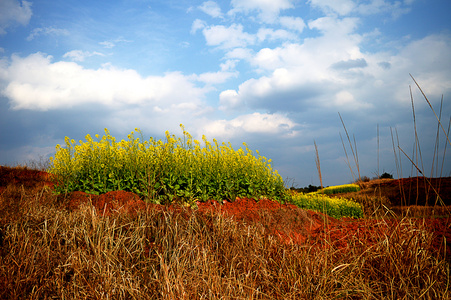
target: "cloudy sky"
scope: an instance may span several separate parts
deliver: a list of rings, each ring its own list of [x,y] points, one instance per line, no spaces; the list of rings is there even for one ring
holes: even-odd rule
[[[318,147],[324,185],[348,183],[354,180],[346,159],[347,152],[353,171],[357,172],[339,113],[357,150],[361,175],[371,177],[386,171],[397,177],[398,170],[392,144],[391,132],[397,132],[401,148],[413,159],[415,138],[410,89],[413,97],[423,170],[430,175],[436,142],[437,121],[409,74],[418,81],[438,115],[443,94],[441,118],[446,131],[451,113],[451,2],[447,0],[246,0],[212,1],[178,0],[98,0],[32,1],[0,0],[0,165],[14,165],[54,155],[55,144],[63,143],[65,135],[78,141],[88,134],[102,134],[105,127],[119,140],[138,126],[146,137],[163,138],[165,130],[181,136],[180,123],[196,138],[206,135],[209,140],[229,141],[238,149],[245,141],[250,148],[271,159],[281,175],[296,186],[319,185],[315,156],[314,140]],[[442,134],[439,139],[439,151],[433,173],[442,166],[445,142]],[[409,161],[403,156],[401,163],[403,177],[411,176]],[[451,159],[445,156],[443,175],[450,176]]]

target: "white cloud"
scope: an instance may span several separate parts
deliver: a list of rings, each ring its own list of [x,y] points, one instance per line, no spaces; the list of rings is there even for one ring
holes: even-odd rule
[[[68,57],[69,58],[73,61],[76,61],[81,62],[85,60],[85,58],[93,56],[106,56],[103,54],[95,51],[93,52],[78,50],[73,50],[68,52],[63,55],[64,58]]]
[[[306,25],[303,19],[299,17],[294,17],[284,16],[279,18],[279,21],[282,26],[288,29],[298,31],[300,34],[303,31]]]
[[[50,27],[46,27],[44,28],[35,28],[26,39],[28,41],[30,41],[39,36],[43,35],[47,36],[48,35],[56,36],[65,35],[65,36],[69,35],[69,31],[65,29],[62,29]]]
[[[203,33],[205,37],[207,45],[212,46],[218,46],[221,48],[226,48],[245,47],[251,45],[255,43],[255,36],[245,32],[243,32],[243,26],[240,24],[233,24],[228,27],[221,25],[216,25],[207,27],[203,29]]]
[[[407,13],[411,10],[410,6],[413,1],[404,1],[404,4],[400,1],[395,1],[394,3],[383,0],[374,0],[369,3],[363,3],[358,6],[357,11],[363,15],[367,15],[385,13],[390,13],[393,19],[395,19],[402,15]]]
[[[194,34],[199,30],[204,29],[207,25],[205,21],[199,19],[195,19],[192,24],[190,33],[193,34]]]
[[[248,114],[239,116],[231,120],[217,120],[209,122],[203,126],[206,136],[228,139],[235,136],[248,133],[262,133],[267,134],[290,135],[294,135],[295,133],[294,128],[297,124],[291,120],[286,116],[282,114],[264,114],[256,112],[257,113]]]
[[[355,97],[350,91],[344,90],[342,90],[337,93],[336,93],[334,98],[333,99],[332,103],[327,102],[326,107],[330,108],[330,104],[337,108],[341,111],[361,111],[361,112],[366,109],[370,109],[373,108],[373,105],[357,99]]]
[[[249,14],[250,12],[257,11],[259,15],[260,20],[266,23],[275,23],[278,17],[281,10],[285,10],[287,9],[294,8],[293,0],[232,0],[231,4],[233,8],[227,13],[232,16],[238,13],[242,13]]]
[[[3,85],[2,94],[10,99],[11,106],[15,109],[29,109],[38,110],[61,109],[84,105],[91,103],[116,107],[131,105],[151,106],[156,105],[163,108],[179,107],[180,103],[189,103],[200,106],[205,90],[196,87],[190,79],[178,72],[167,73],[163,76],[154,76],[142,77],[135,70],[125,69],[119,69],[109,64],[105,65],[98,69],[85,69],[76,63],[62,61],[52,62],[52,56],[46,56],[41,53],[36,53],[24,58],[13,55],[10,64],[0,64],[0,74]]]
[[[104,42],[99,42],[99,44],[106,48],[110,49],[116,46],[115,45],[113,42],[107,41],[102,41]]]
[[[355,18],[348,18],[338,19],[335,17],[326,16],[328,17],[323,17],[310,21],[308,25],[310,29],[317,29],[325,34],[340,35],[347,35],[352,33],[356,29],[358,25],[359,19]]]
[[[312,7],[318,8],[327,15],[335,15],[346,16],[354,12],[364,15],[372,15],[376,14],[387,13],[391,15],[393,19],[395,19],[404,14],[410,12],[412,4],[415,0],[398,1],[372,0],[361,2],[362,1],[342,0],[308,0]]]
[[[291,112],[296,110],[307,109],[308,107],[321,105],[315,101],[317,97],[330,90],[331,78],[318,78],[301,68],[287,68],[277,68],[268,76],[262,76],[257,79],[250,79],[242,83],[237,90],[226,90],[220,94],[220,102],[222,110],[233,110],[239,107],[245,107],[252,110],[261,109],[272,111],[276,111]]]
[[[227,71],[235,69],[236,65],[236,63],[239,61],[235,59],[229,59],[224,63],[220,64],[220,67],[222,71]]]
[[[259,69],[272,71],[279,68],[289,68],[287,69],[297,68],[305,70],[303,75],[298,80],[317,77],[322,78],[330,76],[325,73],[331,64],[344,60],[363,58],[359,50],[358,44],[361,40],[361,37],[357,35],[348,35],[340,32],[339,26],[335,26],[338,32],[329,34],[316,38],[305,39],[303,44],[293,43],[287,43],[282,46],[274,48],[263,48],[253,56],[249,58],[250,63]]]
[[[451,35],[441,34],[431,35],[419,40],[413,41],[400,50],[399,54],[390,58],[389,61],[391,67],[392,75],[398,75],[411,73],[417,81],[422,83],[423,89],[431,98],[430,100],[438,100],[444,92],[451,91]],[[411,100],[400,95],[398,99],[403,99],[407,102]],[[410,81],[409,76],[406,81]]]
[[[217,72],[209,72],[203,73],[199,75],[194,75],[193,79],[194,78],[198,81],[203,82],[207,84],[218,84],[226,82],[229,78],[238,76],[238,72],[220,71]]]
[[[32,3],[27,1],[7,0],[2,0],[0,3],[0,35],[6,34],[6,29],[11,26],[18,24],[25,26],[29,23],[30,19],[31,19],[32,13],[31,7]]]
[[[264,75],[246,80],[236,89],[225,90],[220,95],[220,109],[225,111],[245,108],[287,112],[315,108],[313,107],[326,109],[332,107],[341,110],[365,110],[385,107],[392,104],[402,105],[406,101],[410,101],[405,89],[410,83],[410,72],[429,87],[427,91],[433,95],[439,95],[451,89],[451,37],[445,34],[429,36],[418,41],[404,42],[398,46],[398,53],[361,52],[361,43],[365,37],[354,32],[360,21],[356,18],[340,18],[329,16],[309,21],[309,28],[320,30],[321,36],[303,39],[303,43],[287,43],[275,48],[264,48],[254,54],[248,49],[237,49],[226,53],[227,58],[245,59],[255,67],[254,71],[260,72]],[[386,113],[392,114],[395,110]]]
[[[226,58],[231,59],[252,59],[250,58],[254,55],[253,54],[252,50],[244,48],[234,48],[226,53],[225,56]]]
[[[197,7],[205,13],[209,15],[214,18],[221,17],[222,15],[221,9],[218,4],[214,1],[205,1],[207,2],[203,2],[201,6]]]
[[[244,108],[244,103],[243,99],[239,97],[237,92],[234,90],[226,90],[222,92],[221,92],[219,97],[220,99],[220,104],[219,109],[224,111],[240,109],[240,108]]]
[[[279,53],[279,51],[284,51],[279,47],[274,49],[266,48],[261,49],[252,59],[252,63],[262,69],[271,70],[273,70],[282,66],[285,64],[282,60],[283,58]],[[285,48],[286,49],[289,47]]]
[[[283,40],[296,40],[297,36],[294,34],[285,30],[280,29],[276,30],[268,28],[260,28],[257,33],[256,35],[260,43],[266,40],[270,41]]]
[[[313,7],[317,7],[327,14],[334,13],[344,16],[345,15],[347,15],[355,8],[356,4],[351,0],[310,0],[308,1]]]
[[[115,39],[101,42],[99,42],[99,44],[108,49],[114,48],[115,47],[117,43],[128,43],[132,42],[131,40],[127,40],[121,37]]]

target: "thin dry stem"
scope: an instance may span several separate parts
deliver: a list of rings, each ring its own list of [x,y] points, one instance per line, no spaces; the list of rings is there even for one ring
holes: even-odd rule
[[[316,166],[317,168],[320,181],[320,186],[322,190],[323,187],[322,176],[321,171],[319,155],[317,145],[315,141],[314,140],[315,152],[315,158]]]
[[[361,179],[359,165],[358,158],[356,152],[355,152],[347,130],[343,120],[340,113],[338,113],[343,126],[351,149],[354,159],[358,173],[359,182]],[[354,137],[354,141],[355,143],[355,139]],[[356,150],[357,152],[357,149]]]
[[[440,126],[445,134],[446,137],[448,142],[450,145],[451,147],[451,142],[449,138],[449,135],[447,135],[445,130],[441,122],[427,97],[423,91],[420,86],[415,79],[411,74],[409,74],[415,83],[425,99],[431,109],[436,117],[438,122],[439,122]]]

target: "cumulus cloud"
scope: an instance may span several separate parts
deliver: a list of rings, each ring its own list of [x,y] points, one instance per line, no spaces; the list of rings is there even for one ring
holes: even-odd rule
[[[280,13],[280,11],[292,8],[294,8],[293,0],[232,0],[231,3],[232,9],[227,13],[230,15],[235,15],[238,13],[243,13],[248,14],[254,11],[257,11],[260,20],[266,23],[275,23]]]
[[[219,97],[220,101],[220,104],[219,109],[224,111],[241,109],[244,108],[245,104],[243,100],[239,97],[238,93],[234,90],[226,90],[222,92],[221,93]]]
[[[243,26],[240,24],[233,24],[228,27],[221,25],[214,25],[203,29],[203,33],[205,37],[207,45],[212,46],[217,46],[221,48],[226,48],[245,47],[254,44],[256,39],[254,35],[244,32],[243,31]]]
[[[200,30],[204,29],[207,25],[205,21],[199,19],[195,19],[192,24],[190,33],[193,34],[194,34],[199,30]]]
[[[223,71],[227,71],[235,69],[236,63],[239,61],[235,59],[227,59],[225,63],[221,63],[220,66],[221,70]]]
[[[333,108],[334,107],[340,108],[343,112],[343,110],[350,111],[363,111],[364,109],[368,109],[373,108],[373,105],[364,101],[356,99],[354,95],[349,91],[345,90],[342,90],[335,94],[335,97],[331,98],[334,99],[332,102],[328,102],[328,106],[329,105],[333,104]]]
[[[302,69],[296,69],[278,68],[270,76],[263,76],[257,79],[250,79],[242,83],[237,90],[229,90],[223,91],[220,95],[221,110],[233,110],[237,108],[244,107],[254,110],[268,110],[272,112],[283,112],[304,111],[310,107],[321,105],[315,101],[319,95],[329,92],[326,80],[299,80],[299,77],[305,76]]]
[[[69,35],[69,31],[65,29],[61,29],[52,27],[47,27],[43,28],[35,28],[26,39],[27,41],[31,41],[37,37],[44,35],[45,36],[49,35],[54,36],[58,36],[62,35],[65,36]]]
[[[316,7],[320,9],[325,13],[327,14],[334,13],[342,16],[347,15],[355,8],[356,4],[351,0],[309,0],[308,2],[312,5],[310,6]]]
[[[214,1],[208,1],[204,2],[198,7],[200,10],[214,18],[221,17],[222,15],[221,9],[219,5]]]
[[[410,100],[405,90],[410,83],[409,72],[419,77],[425,85],[429,86],[428,91],[432,95],[439,95],[450,90],[451,82],[451,37],[446,34],[432,35],[419,40],[409,42],[403,46],[398,47],[398,53],[374,52],[375,53],[362,52],[360,44],[365,37],[355,32],[360,20],[355,18],[327,16],[309,21],[309,28],[320,30],[321,36],[304,39],[302,43],[286,43],[276,48],[263,48],[255,53],[241,49],[235,53],[231,51],[226,54],[226,58],[237,57],[248,61],[254,70],[264,74],[247,80],[240,84],[238,88],[225,90],[220,95],[220,109],[226,111],[246,108],[288,113],[295,111],[300,112],[316,108],[334,108],[341,111],[361,109],[362,111],[396,104],[403,105]],[[387,114],[392,114],[396,110],[392,110]]]
[[[32,3],[28,1],[6,0],[2,0],[0,3],[0,36],[7,33],[6,29],[11,26],[18,24],[24,26],[28,24],[31,18],[32,14],[31,7]]]
[[[197,75],[193,75],[193,79],[194,78],[198,81],[203,82],[207,84],[217,84],[226,82],[229,78],[234,77],[235,77],[239,74],[235,71],[236,72],[224,71],[220,71],[216,72],[208,72]]]
[[[395,19],[404,14],[410,12],[413,1],[410,0],[406,1],[398,1],[372,0],[363,2],[350,0],[309,0],[310,5],[319,9],[327,15],[333,15],[346,16],[354,12],[363,15],[371,15],[384,13],[388,13]]]
[[[237,60],[245,59],[249,60],[251,59],[253,55],[253,51],[251,49],[243,48],[234,48],[234,49],[227,51],[225,55],[225,58],[230,59],[239,59]]]
[[[211,136],[221,138],[228,139],[234,136],[240,135],[248,133],[267,134],[290,135],[295,135],[296,133],[294,129],[297,124],[284,115],[279,113],[273,114],[262,113],[254,112],[256,113],[242,115],[230,120],[219,120],[211,121],[204,125],[204,129],[207,136]]]
[[[306,26],[306,25],[303,19],[299,17],[294,17],[284,16],[279,18],[279,21],[282,26],[288,29],[298,31],[296,32],[302,33],[302,32]]]
[[[422,39],[413,41],[402,48],[398,55],[391,57],[390,62],[391,66],[391,70],[395,69],[405,73],[412,73],[418,81],[424,84],[423,90],[431,96],[435,97],[438,100],[443,93],[451,91],[451,35],[447,34],[433,34]]]
[[[257,33],[256,35],[260,43],[266,40],[269,41],[284,40],[282,41],[289,40],[296,40],[297,36],[294,34],[285,30],[280,29],[276,30],[269,28],[260,28]]]
[[[0,74],[4,88],[0,92],[10,100],[11,106],[15,109],[29,109],[38,110],[63,109],[91,103],[116,107],[127,105],[159,106],[164,108],[177,107],[183,103],[190,103],[190,105],[200,105],[205,91],[195,86],[192,80],[178,72],[167,73],[163,76],[153,76],[143,77],[134,70],[117,68],[110,64],[103,65],[100,69],[86,69],[76,63],[60,61],[52,63],[52,57],[39,53],[35,53],[23,58],[16,55],[12,56],[11,61],[0,65]]]
[[[308,25],[310,29],[316,29],[325,34],[342,35],[348,35],[352,33],[357,28],[359,20],[358,18],[347,18],[339,19],[334,17],[326,16],[328,17],[323,17],[310,21]]]
[[[408,13],[411,9],[411,5],[413,1],[405,1],[403,2],[399,1],[391,2],[383,0],[374,0],[367,3],[362,3],[358,6],[357,10],[360,14],[365,15],[378,14],[383,13],[387,13],[391,14],[392,18],[396,19],[402,15]]]
[[[245,107],[249,109],[260,109],[283,112],[304,111],[314,107],[326,107],[331,105],[335,107],[345,107],[351,104],[353,108],[368,108],[372,106],[367,103],[358,104],[359,98],[353,95],[352,91],[343,92],[343,87],[347,85],[354,85],[357,77],[353,74],[343,73],[347,71],[361,70],[369,65],[360,49],[359,44],[364,38],[354,32],[358,22],[356,18],[349,18],[323,17],[309,22],[309,27],[317,29],[323,34],[319,37],[304,39],[303,43],[287,43],[275,48],[264,48],[255,53],[241,48],[226,53],[227,58],[237,58],[247,60],[256,71],[263,72],[263,76],[249,79],[245,81],[235,90],[230,89],[220,93],[220,109],[226,111]],[[386,57],[380,57],[378,63]],[[284,105],[279,105],[282,100]]]

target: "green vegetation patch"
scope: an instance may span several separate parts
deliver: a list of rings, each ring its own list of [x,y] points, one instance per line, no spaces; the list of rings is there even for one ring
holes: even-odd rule
[[[330,197],[324,194],[316,193],[307,193],[307,194],[290,191],[289,194],[289,199],[288,201],[303,209],[308,209],[322,212],[328,215],[338,219],[344,217],[359,218],[363,218],[363,210],[360,204],[348,199],[344,198],[334,197]]]
[[[76,142],[65,137],[65,148],[57,144],[55,156],[51,158],[49,173],[54,175],[56,193],[64,193],[78,191],[99,194],[115,190],[122,190],[136,193],[141,197],[156,203],[166,203],[179,200],[193,204],[196,200],[205,201],[209,199],[221,200],[228,199],[233,201],[238,197],[267,198],[279,200],[285,194],[283,180],[276,170],[271,167],[271,160],[259,155],[259,151],[252,152],[244,142],[244,148],[233,149],[231,144],[222,143],[221,146],[214,138],[211,144],[204,135],[201,142],[195,139],[180,125],[183,132],[183,138],[179,138],[166,131],[165,141],[152,139],[144,140],[141,131],[137,128],[128,135],[128,140],[116,141],[105,128],[105,135],[101,138],[96,134],[96,141],[88,134],[83,141]],[[142,138],[135,137],[138,133]]]
[[[356,192],[360,191],[360,186],[356,184],[347,184],[345,185],[333,186],[327,187],[317,191],[317,193],[323,193],[327,195],[330,195],[342,193]]]

